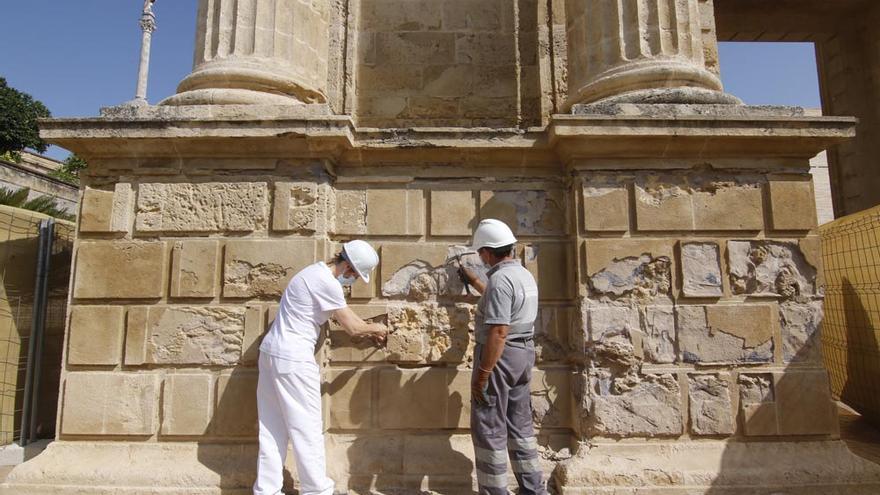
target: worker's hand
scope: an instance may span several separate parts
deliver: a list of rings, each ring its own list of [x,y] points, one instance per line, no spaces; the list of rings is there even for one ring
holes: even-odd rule
[[[386,326],[379,324],[372,324],[369,332],[368,337],[376,345],[381,346],[386,343],[389,330]]]
[[[479,278],[473,270],[462,265],[459,265],[459,275],[463,282],[467,281],[466,282],[474,286],[474,282]]]
[[[486,396],[488,388],[488,382],[490,374],[478,369],[473,378],[471,388],[473,400],[479,405],[483,406],[488,405],[488,400]]]

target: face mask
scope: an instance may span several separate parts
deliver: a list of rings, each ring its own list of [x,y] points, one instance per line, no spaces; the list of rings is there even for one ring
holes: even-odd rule
[[[350,286],[354,284],[356,280],[356,277],[345,277],[344,274],[337,277],[337,281],[343,286]]]

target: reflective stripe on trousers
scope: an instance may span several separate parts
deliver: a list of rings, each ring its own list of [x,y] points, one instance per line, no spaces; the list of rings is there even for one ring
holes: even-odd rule
[[[506,346],[489,380],[487,395],[488,405],[478,405],[472,400],[471,431],[475,452],[477,478],[480,495],[507,495],[507,465],[508,457],[518,484],[520,495],[546,495],[538,462],[537,442],[534,434],[529,383],[531,378],[531,371],[535,361],[534,343],[529,343],[524,347]],[[482,345],[477,344],[474,352],[475,374],[481,358]]]

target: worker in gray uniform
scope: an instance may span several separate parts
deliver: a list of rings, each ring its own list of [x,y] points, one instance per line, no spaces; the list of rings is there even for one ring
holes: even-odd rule
[[[480,222],[474,235],[472,248],[489,267],[487,283],[483,284],[473,271],[462,267],[461,273],[481,294],[476,313],[475,332],[476,342],[472,383],[471,435],[474,446],[479,493],[483,495],[507,495],[507,464],[508,454],[521,495],[546,495],[538,462],[537,442],[534,433],[530,395],[531,370],[535,362],[534,329],[538,306],[538,290],[534,278],[513,255],[516,240],[510,228],[500,220],[488,219]]]

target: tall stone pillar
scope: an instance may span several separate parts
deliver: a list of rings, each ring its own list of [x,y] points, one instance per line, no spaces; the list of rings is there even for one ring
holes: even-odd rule
[[[248,104],[292,105],[307,103],[324,103],[326,98],[330,3],[299,0],[200,0],[193,72],[180,83],[177,94],[163,101],[162,105]]]
[[[582,103],[590,103],[614,97],[616,101],[678,103],[739,103],[737,99],[723,93],[720,78],[706,66],[706,53],[715,54],[717,42],[714,36],[714,19],[711,1],[697,0],[566,0],[569,80],[570,95],[566,106]]]

